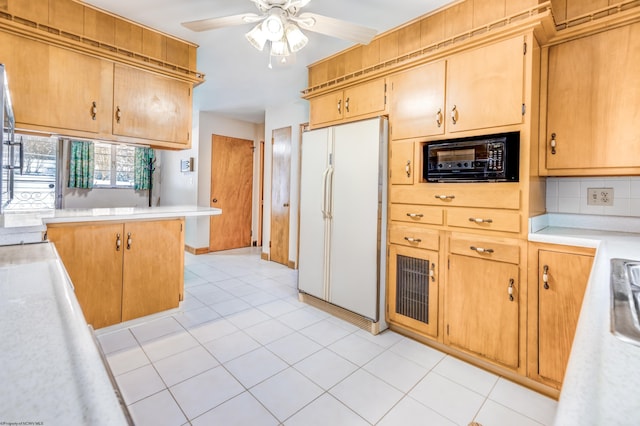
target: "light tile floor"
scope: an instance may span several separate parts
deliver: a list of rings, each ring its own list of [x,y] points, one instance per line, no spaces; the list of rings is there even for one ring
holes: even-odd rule
[[[261,260],[258,249],[250,248],[197,256],[185,254],[185,299],[178,310],[99,330],[98,337],[136,425],[143,426],[260,425],[382,425],[386,426],[435,425],[467,425],[473,420],[485,426],[552,424],[556,408],[556,401],[388,330],[376,336],[297,300],[297,272],[275,263]]]

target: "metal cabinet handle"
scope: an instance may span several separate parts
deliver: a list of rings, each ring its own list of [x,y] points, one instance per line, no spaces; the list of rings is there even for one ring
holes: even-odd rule
[[[549,289],[548,278],[548,273],[549,269],[548,265],[544,265],[543,269],[543,273],[542,278],[544,285],[544,289],[548,290]]]
[[[435,263],[431,263],[431,267],[429,271],[429,277],[431,277],[432,282],[435,282]]]
[[[120,123],[121,117],[122,115],[121,110],[118,105],[116,108],[115,116],[117,124],[118,123]]]
[[[91,116],[92,120],[96,120],[97,114],[97,105],[96,101],[94,101],[92,102],[91,111]]]
[[[441,127],[443,120],[442,109],[441,111],[440,107],[436,113],[436,122],[438,127]]]
[[[405,240],[411,243],[415,242],[416,243],[420,243],[422,240],[418,238],[408,237],[404,237]]]
[[[457,107],[458,106],[454,105],[451,111],[451,115],[452,123],[455,125],[457,123],[458,119],[458,112]]]
[[[470,246],[470,250],[476,251],[478,253],[490,253],[488,254],[494,253],[494,250],[490,248],[484,248],[480,247]]]
[[[349,110],[349,103],[350,99],[348,96],[345,101],[345,110],[348,114]]]
[[[119,233],[117,233],[116,240],[116,251],[120,251],[121,243],[121,237]]]
[[[556,138],[556,133],[552,133],[551,136],[550,147],[551,145],[551,154],[554,155],[556,154],[556,147],[557,143]]]
[[[411,160],[407,160],[405,167],[405,171],[408,179],[409,178],[411,177]]]
[[[342,100],[340,100],[342,99],[338,100],[337,106],[337,110],[338,114],[341,114]]]
[[[285,203],[284,202],[283,207],[288,207],[291,205],[289,203]]]
[[[512,303],[514,300],[513,292],[514,284],[514,280],[512,277],[509,281],[508,292],[509,299]]]
[[[450,199],[454,199],[456,197],[453,195],[435,195],[436,200],[437,199],[444,200]]]
[[[411,218],[422,218],[424,215],[421,213],[406,213],[407,216]]]
[[[128,239],[127,237],[127,250],[130,250],[131,248],[132,240],[130,231],[127,235]]]
[[[476,218],[471,217],[468,219],[470,222],[481,223],[492,223],[493,221],[493,220],[489,218],[490,219]]]

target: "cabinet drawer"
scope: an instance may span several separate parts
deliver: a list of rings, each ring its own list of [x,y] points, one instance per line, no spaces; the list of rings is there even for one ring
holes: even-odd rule
[[[392,204],[390,208],[390,220],[395,221],[429,224],[434,225],[443,225],[443,210],[442,208],[419,205]]]
[[[520,191],[517,183],[472,183],[466,184],[420,183],[412,186],[392,185],[390,189],[390,199],[398,203],[450,206],[470,207],[519,210],[520,206]]]
[[[501,239],[484,238],[467,235],[460,235],[452,234],[450,238],[450,252],[456,254],[511,263],[518,264],[520,260],[520,243],[517,241],[512,241]]]
[[[508,211],[477,209],[458,209],[452,208],[447,211],[447,224],[452,227],[460,227],[464,228],[511,232],[517,233],[520,232],[520,216],[518,212]]]
[[[437,251],[439,248],[439,232],[435,230],[427,229],[416,226],[409,226],[392,223],[389,229],[389,239],[391,244],[395,244]]]

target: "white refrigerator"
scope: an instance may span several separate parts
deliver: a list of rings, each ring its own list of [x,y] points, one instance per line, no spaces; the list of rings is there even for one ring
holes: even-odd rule
[[[386,328],[384,305],[386,218],[386,203],[388,124],[386,118],[381,117],[303,133],[301,152],[299,271],[298,285],[299,291],[350,311],[379,324],[379,330]]]

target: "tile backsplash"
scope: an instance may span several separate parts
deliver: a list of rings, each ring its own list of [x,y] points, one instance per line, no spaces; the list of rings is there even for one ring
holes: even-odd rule
[[[547,178],[546,195],[546,207],[548,213],[567,213],[597,215],[640,217],[640,176],[625,177],[597,177],[579,178],[575,177]],[[613,188],[613,206],[596,206],[587,204],[587,196],[588,188]]]

